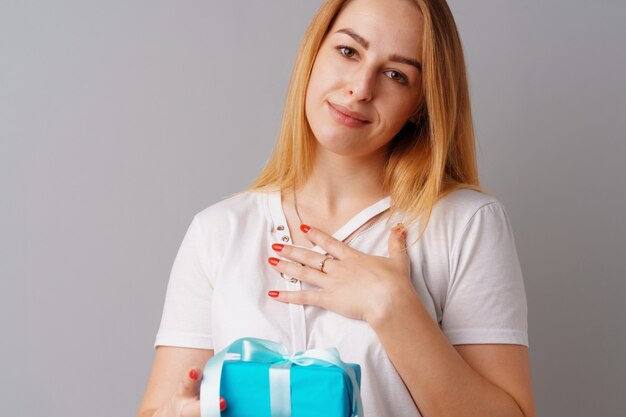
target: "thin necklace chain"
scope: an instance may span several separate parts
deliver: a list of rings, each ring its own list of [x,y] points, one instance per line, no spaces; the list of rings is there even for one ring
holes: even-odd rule
[[[370,229],[384,216],[381,215],[389,209],[386,209],[381,212],[372,218],[368,220],[369,224],[364,228],[359,231],[346,242],[345,243],[349,246],[351,242],[355,239],[360,235]],[[294,202],[294,206],[296,214],[301,225],[302,224],[306,224],[302,220],[298,210],[297,203],[297,199],[295,190],[295,186],[293,189]]]

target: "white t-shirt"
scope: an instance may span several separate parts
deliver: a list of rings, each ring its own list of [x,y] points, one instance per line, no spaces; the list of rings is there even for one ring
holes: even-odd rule
[[[317,289],[302,282],[291,283],[269,265],[266,258],[278,255],[270,248],[273,243],[291,244],[291,235],[286,222],[279,192],[244,191],[210,206],[194,216],[180,247],[171,270],[161,322],[154,346],[163,345],[221,350],[238,338],[249,337],[269,339],[283,344],[293,353],[307,349],[337,347],[344,362],[360,364],[362,372],[361,389],[365,415],[372,417],[416,417],[420,416],[407,389],[385,352],[373,329],[364,321],[350,319],[319,307],[280,303],[267,296],[269,290]],[[426,309],[453,345],[495,343],[528,345],[526,300],[523,279],[510,223],[502,204],[494,198],[472,190],[456,190],[436,202],[424,237],[410,248],[412,282]],[[356,249],[372,255],[388,256],[387,242],[391,228],[402,219],[397,214],[385,221],[380,221],[349,243]],[[386,197],[356,215],[332,236],[342,240],[374,216],[390,206],[390,197]],[[407,241],[413,242],[419,232],[417,225],[409,229]]]

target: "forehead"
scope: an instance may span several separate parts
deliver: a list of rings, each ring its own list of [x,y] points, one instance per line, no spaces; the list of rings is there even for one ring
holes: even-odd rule
[[[330,36],[339,29],[350,28],[368,41],[373,48],[379,47],[384,48],[393,47],[394,51],[400,48],[407,53],[421,51],[421,42],[423,34],[423,18],[416,3],[412,0],[350,0],[339,13],[329,31]]]

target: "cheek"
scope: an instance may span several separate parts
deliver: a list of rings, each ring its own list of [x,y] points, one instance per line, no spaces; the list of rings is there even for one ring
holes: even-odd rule
[[[386,123],[389,128],[399,130],[407,121],[412,114],[417,105],[417,100],[414,95],[403,99],[398,99],[396,95],[395,100],[391,99],[385,106],[381,106],[384,110]]]
[[[313,104],[318,98],[320,87],[320,81],[319,72],[315,65],[309,79],[306,92],[306,98],[305,103],[307,112]]]
[[[325,101],[330,97],[334,87],[333,88],[334,79],[331,71],[329,71],[328,66],[321,65],[318,67],[313,69],[307,88],[305,102],[305,112],[308,118],[316,119],[320,112],[324,111]]]
[[[316,95],[322,95],[328,93],[331,89],[336,88],[340,81],[340,76],[338,75],[345,72],[332,57],[327,56],[327,52],[319,55],[314,64],[311,74],[307,91],[307,94]]]
[[[306,95],[306,104],[307,108],[314,103],[312,101],[316,101],[318,97],[320,88],[320,84],[316,73],[312,73],[307,86]]]

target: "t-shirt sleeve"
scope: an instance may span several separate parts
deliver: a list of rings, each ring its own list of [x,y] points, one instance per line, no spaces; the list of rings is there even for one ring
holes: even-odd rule
[[[160,345],[212,349],[213,343],[211,325],[211,302],[213,289],[207,271],[207,267],[210,257],[206,242],[207,237],[197,214],[193,219],[184,237],[176,256],[170,273],[161,321],[154,345],[155,348]]]
[[[527,319],[527,305],[522,273],[517,253],[510,221],[501,203],[494,201],[483,206],[472,216],[452,250],[450,266],[450,281],[443,311],[441,327],[451,344],[518,344],[528,346]]]

